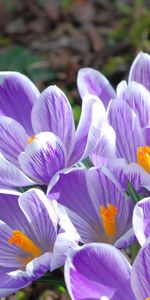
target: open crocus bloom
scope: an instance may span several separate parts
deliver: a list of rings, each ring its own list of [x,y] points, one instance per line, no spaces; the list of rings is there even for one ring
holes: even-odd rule
[[[83,69],[79,72],[78,79],[78,83],[79,91],[81,91],[81,82],[85,88],[82,91],[91,93],[100,97],[100,100],[104,103],[107,110],[107,123],[114,131],[116,135],[110,135],[105,131],[105,135],[101,139],[99,144],[93,152],[91,156],[91,159],[95,166],[100,166],[106,159],[119,158],[124,158],[127,163],[132,163],[131,169],[134,168],[136,163],[140,166],[139,170],[144,178],[147,174],[147,180],[150,180],[150,102],[150,82],[149,78],[150,68],[150,57],[148,54],[140,52],[134,61],[129,74],[128,86],[125,80],[118,85],[116,94],[110,87],[110,84],[105,85],[103,77],[98,71],[87,69]],[[107,94],[107,97],[103,97],[103,93]],[[146,175],[143,175],[143,170]],[[106,137],[109,136],[109,139]]]
[[[63,169],[70,166],[87,157],[99,142],[100,134],[101,122],[103,122],[103,115],[104,107],[96,96],[92,96],[88,95],[84,97],[81,116],[76,133],[73,117],[72,110],[68,100],[62,91],[57,86],[51,86],[44,90],[41,94],[30,80],[25,76],[16,72],[0,72],[0,164],[0,183],[9,186],[26,186],[35,184],[48,184],[53,175],[59,170]],[[102,118],[98,117],[102,114]]]
[[[149,282],[150,272],[150,239],[139,252],[134,262],[132,268],[128,261],[118,249],[110,245],[104,244],[98,244],[98,243],[86,245],[77,250],[74,250],[71,255],[67,260],[65,266],[65,278],[67,287],[72,300],[90,299],[97,300],[150,300],[150,286]]]
[[[38,189],[32,189],[20,195],[15,192],[0,191],[0,197],[1,208],[0,213],[0,274],[1,278],[0,285],[0,297],[8,295],[38,279],[42,276],[49,270],[53,270],[58,267],[64,264],[65,258],[68,255],[72,248],[77,246],[76,240],[77,242],[78,236],[74,228],[64,211],[59,212],[55,202],[56,201],[50,202],[42,191]]]
[[[132,222],[132,218],[133,204],[130,199],[126,199],[118,183],[115,179],[109,172],[107,169],[100,169],[92,168],[88,170],[86,169],[76,168],[56,175],[50,183],[48,189],[48,197],[51,199],[57,199],[59,203],[65,206],[69,216],[80,236],[82,243],[99,242],[104,242],[114,244],[117,248],[122,248],[126,247],[133,242],[134,236],[131,228]]]

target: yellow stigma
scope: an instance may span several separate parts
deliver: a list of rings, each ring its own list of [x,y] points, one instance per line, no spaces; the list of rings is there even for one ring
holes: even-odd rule
[[[150,147],[148,146],[142,146],[144,147],[139,147],[137,150],[137,162],[143,169],[149,173],[150,173]]]
[[[28,144],[32,144],[33,141],[37,139],[38,138],[34,135],[30,137],[29,137],[27,141]]]
[[[27,259],[28,260],[24,262],[26,263],[33,259],[32,258],[39,257],[42,253],[40,249],[35,245],[31,239],[27,237],[24,233],[18,230],[14,230],[12,236],[8,239],[8,243],[12,245],[14,244],[15,245],[24,251],[32,255],[32,257],[31,260],[29,256]]]
[[[117,207],[108,203],[106,209],[104,206],[100,206],[100,216],[102,220],[103,226],[104,231],[106,236],[109,237],[114,237],[116,234],[116,217],[118,213],[118,211]]]
[[[150,300],[150,297],[148,297],[144,300]]]

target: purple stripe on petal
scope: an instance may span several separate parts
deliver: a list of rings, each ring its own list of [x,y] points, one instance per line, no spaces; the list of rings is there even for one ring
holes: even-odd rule
[[[31,282],[29,282],[24,278],[23,278],[16,280],[9,275],[8,272],[4,269],[0,271],[0,279],[1,277],[0,286],[0,297],[5,297],[13,294],[14,293],[18,290],[28,285]]]
[[[31,110],[34,103],[37,99],[39,96],[39,92],[38,90],[32,82],[24,75],[20,73],[16,72],[0,72],[0,106],[2,111],[5,115],[14,119],[22,125],[26,130],[29,135],[32,135],[33,133],[30,116],[31,114]]]
[[[111,246],[106,244],[91,244],[83,247],[73,252],[71,256],[67,260],[65,266],[65,279],[68,290],[71,297],[76,300],[86,299],[95,300],[102,299],[125,300],[129,299],[132,300],[136,300],[132,292],[130,284],[130,277],[131,267],[128,262],[125,258],[118,250]]]
[[[48,184],[53,175],[59,170],[63,169],[65,167],[66,161],[66,154],[64,146],[60,139],[52,133],[48,132],[42,132],[35,136],[33,142],[26,147],[25,152],[22,152],[19,156],[19,162],[22,169],[26,174],[32,178],[40,183]]]
[[[18,156],[25,148],[28,137],[24,129],[19,123],[12,119],[8,117],[3,116],[1,117],[0,118],[0,150],[7,160],[16,165],[18,165]]]
[[[150,103],[149,101],[150,97],[150,93],[143,85],[133,81],[132,80],[129,84],[125,86],[124,82],[121,82],[118,87],[117,90],[118,98],[120,98],[127,102],[139,118],[140,126],[143,127],[147,126],[150,122],[150,108],[149,110]]]
[[[121,185],[124,191],[127,191],[128,187],[127,185],[127,181],[131,181],[130,182],[134,187],[137,191],[141,192],[141,188],[144,186],[146,186],[150,185],[150,176],[141,166],[136,163],[127,163],[125,159],[112,159],[107,163],[107,167],[113,174],[117,179]]]
[[[9,239],[12,235],[13,230],[8,225],[1,221],[0,222],[0,264],[1,268],[4,267],[9,268],[9,271],[13,271],[13,270],[23,266],[21,262],[20,260],[19,262],[19,258],[25,257],[25,255],[24,251],[13,245],[10,245],[8,242]]]
[[[124,249],[132,245],[133,243],[137,242],[137,240],[134,233],[133,228],[131,228],[118,240],[117,240],[115,244],[113,245],[119,249]]]
[[[134,112],[126,102],[120,99],[116,98],[116,99],[110,102],[108,113],[108,117],[110,124],[114,129],[116,133],[116,137],[117,153],[120,158],[126,158],[128,162],[136,162],[137,151],[137,147],[145,145],[145,142],[143,134],[140,126],[139,121],[135,113]]]
[[[7,273],[6,283],[4,280],[3,286],[0,285],[0,295],[8,295],[11,293],[11,289],[16,288],[16,291],[19,290],[19,289],[29,285],[35,280],[37,280],[41,277],[49,270],[51,258],[51,253],[45,253],[39,257],[34,259],[29,263],[27,264],[26,269],[27,270],[23,271],[19,270]],[[3,289],[5,289],[6,287],[7,291]]]
[[[72,110],[68,100],[63,92],[56,86],[50,86],[43,92],[38,100],[35,104],[32,111],[32,122],[35,133],[38,133],[44,131],[50,131],[57,135],[62,141],[66,148],[68,156],[70,154],[74,144],[75,132],[75,127],[74,123]]]
[[[98,144],[100,140],[102,126],[107,123],[106,116],[106,112],[104,107],[102,103],[99,99],[98,97],[90,95],[86,95],[83,100],[82,105],[82,110],[80,120],[77,128],[75,141],[75,145],[72,153],[70,159],[69,163],[70,165],[78,162],[78,161],[83,159],[89,156]]]
[[[17,187],[20,186],[28,186],[33,185],[36,183],[33,181],[29,178],[20,170],[14,165],[12,164],[4,158],[4,157],[0,152],[0,183],[7,186]]]
[[[95,167],[100,167],[106,165],[108,160],[116,157],[116,135],[114,130],[111,126],[107,125],[102,129],[101,138],[99,144],[93,152],[91,153],[90,158]]]
[[[150,198],[147,198],[143,199],[137,203],[134,209],[133,216],[133,228],[136,236],[141,246],[143,246],[146,241],[150,236]]]
[[[34,240],[35,236],[33,233],[32,228],[30,224],[26,218],[24,214],[20,208],[18,201],[18,197],[19,195],[14,192],[12,192],[0,191],[0,201],[1,205],[0,216],[0,220],[4,222],[10,227],[13,229],[11,230],[19,230],[24,232],[30,239]],[[25,194],[22,194],[22,198],[23,196]]]
[[[149,81],[150,75],[150,55],[146,53],[140,52],[137,56],[133,62],[133,63],[130,70],[129,77],[129,81],[135,81],[142,84],[150,91],[150,79]]]
[[[132,223],[132,215],[133,207],[132,203],[129,199],[125,199],[125,195],[121,192],[120,187],[118,183],[115,183],[115,177],[114,179],[109,176],[109,174],[105,175],[105,169],[98,169],[92,168],[94,169],[90,169],[87,173],[86,179],[90,197],[91,197],[93,205],[95,208],[95,210],[97,206],[97,212],[100,216],[99,211],[99,207],[102,206],[107,207],[108,203],[115,206],[116,207],[118,211],[116,219],[116,228],[117,234],[116,232],[115,240],[120,238],[123,234],[125,234],[127,230],[131,227]]]
[[[34,236],[34,240],[32,239],[37,246],[43,251],[41,252],[48,252],[48,251],[52,252],[54,243],[56,238],[57,230],[57,224],[58,218],[52,204],[46,197],[44,193],[38,189],[30,189],[30,190],[22,194],[19,198],[19,205],[21,209],[26,217],[32,229],[31,231],[33,236]]]
[[[66,233],[59,233],[55,242],[52,256],[50,270],[52,271],[58,268],[63,265],[64,265],[66,259],[73,250],[78,246],[75,240],[70,237],[71,236]]]
[[[143,248],[141,248],[133,264],[131,275],[131,282],[132,288],[137,300],[144,300],[150,297],[150,267],[149,269],[150,263],[150,240],[149,238],[146,244],[145,244]]]
[[[98,219],[98,217],[93,207],[93,205],[89,195],[86,179],[86,174],[88,170],[80,168],[75,168],[70,171],[65,173],[61,173],[60,172],[58,181],[50,191],[48,196],[52,199],[57,195],[57,199],[59,203],[63,205],[87,221],[87,223],[93,224],[93,222],[97,223]]]
[[[88,93],[97,96],[101,99],[105,106],[106,108],[111,98],[115,98],[116,96],[116,94],[114,90],[105,76],[98,71],[94,69],[90,68],[83,68],[78,72],[77,83],[79,92],[82,99],[83,99],[86,93]]]

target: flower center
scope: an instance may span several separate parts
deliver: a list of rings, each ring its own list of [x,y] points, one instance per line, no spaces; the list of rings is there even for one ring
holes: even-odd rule
[[[108,203],[106,209],[104,206],[100,206],[100,216],[102,220],[103,226],[104,231],[106,236],[109,237],[114,237],[116,234],[116,217],[118,213],[118,211],[117,207]]]
[[[137,150],[137,162],[143,169],[149,173],[150,173],[150,147],[148,146],[142,146],[144,147],[139,147]]]
[[[32,144],[33,141],[37,139],[38,138],[34,135],[30,137],[29,137],[27,141],[28,144]]]
[[[144,300],[150,300],[150,297],[148,297]]]
[[[15,245],[24,251],[32,255],[33,258],[34,258],[39,257],[42,253],[40,249],[35,245],[33,241],[29,238],[22,232],[18,230],[14,230],[12,236],[8,239],[8,243],[12,245],[14,244]],[[28,257],[25,259],[23,258],[22,262],[26,264],[27,263],[31,260],[32,260],[32,258]]]

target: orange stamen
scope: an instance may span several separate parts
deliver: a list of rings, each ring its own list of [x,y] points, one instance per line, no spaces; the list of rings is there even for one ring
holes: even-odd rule
[[[107,208],[103,207],[105,206],[100,206],[100,216],[102,220],[103,226],[104,231],[106,236],[109,237],[114,237],[116,234],[116,217],[118,213],[118,210],[116,206],[109,204],[107,204]]]
[[[38,138],[34,135],[30,137],[29,137],[27,141],[28,144],[32,144],[33,141],[37,139]]]
[[[150,173],[150,148],[149,146],[145,146],[143,147],[139,147],[137,150],[137,162],[143,169],[149,173]]]
[[[12,236],[8,239],[8,243],[12,245],[14,244],[15,245],[24,251],[31,254],[33,258],[38,257],[40,256],[42,252],[41,251],[34,243],[31,239],[27,237],[24,233],[18,230],[14,230]],[[27,263],[28,261],[29,257],[28,259],[27,257]]]

